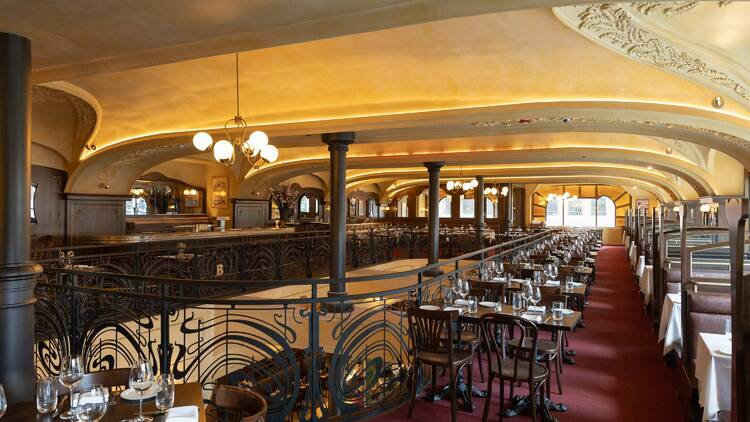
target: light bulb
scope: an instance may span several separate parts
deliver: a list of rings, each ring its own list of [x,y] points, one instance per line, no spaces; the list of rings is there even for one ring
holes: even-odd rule
[[[578,196],[576,195],[574,195],[569,199],[573,200],[577,200],[578,198]]]
[[[186,196],[190,194],[190,190],[189,189],[185,189],[183,192],[183,195],[187,195]]]
[[[262,148],[268,145],[269,139],[266,133],[262,131],[253,131],[245,142],[244,145],[246,149],[252,151],[252,155],[254,156],[261,152]]]
[[[194,147],[200,151],[206,151],[210,147],[213,142],[211,135],[205,132],[197,132],[193,138],[193,143]]]
[[[505,187],[502,187],[501,194],[505,196],[508,194],[509,188],[507,186],[503,186]]]
[[[233,144],[226,140],[219,140],[214,146],[214,158],[219,162],[232,160],[231,159],[234,153],[234,149]]]
[[[272,145],[266,144],[261,148],[260,152],[261,158],[270,163],[274,162],[278,159],[279,153],[278,149]]]
[[[496,187],[492,187],[490,191],[492,195],[497,195],[498,193],[498,191]]]
[[[471,189],[471,183],[467,182],[464,182],[462,186],[462,189],[465,191],[467,191]]]
[[[453,190],[454,186],[454,181],[450,180],[452,181],[448,181],[446,185],[447,190]]]
[[[470,182],[472,188],[476,188],[477,187],[479,183],[478,180],[474,179]]]
[[[565,199],[569,198],[570,194],[568,192],[564,192],[563,197]]]
[[[680,206],[674,206],[673,209],[674,212],[679,212],[680,210]]]
[[[709,212],[711,207],[710,206],[709,204],[702,204],[700,207],[700,211],[704,213],[705,213]]]
[[[191,189],[190,192],[190,194],[194,196],[197,195],[197,190],[195,189]]]
[[[484,190],[484,195],[487,195],[491,194],[491,189],[488,187],[487,186]]]

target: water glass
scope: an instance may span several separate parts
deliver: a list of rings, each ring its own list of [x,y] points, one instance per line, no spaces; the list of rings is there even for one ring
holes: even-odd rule
[[[2,417],[6,411],[7,409],[7,400],[1,383],[0,385],[0,417]]]
[[[512,307],[515,312],[519,312],[520,311],[524,308],[524,304],[525,300],[522,293],[517,291],[512,293]]]
[[[97,384],[84,388],[77,396],[76,413],[78,421],[87,422],[95,422],[100,420],[106,413],[108,401],[108,395],[103,386],[98,384]]]
[[[553,301],[552,306],[552,316],[554,321],[561,321],[563,318],[564,303],[561,301]]]
[[[41,414],[46,414],[56,410],[58,402],[58,384],[56,378],[42,378],[37,381],[36,392],[36,404],[37,412]]]
[[[573,278],[572,276],[568,276],[565,278],[565,282],[564,287],[566,291],[571,291],[573,288]]]
[[[478,298],[474,296],[469,296],[468,299],[468,312],[472,314],[474,314],[478,312]]]
[[[453,301],[453,292],[451,287],[449,286],[442,286],[441,289],[442,296],[444,305],[446,306],[450,305]]]
[[[175,394],[174,377],[170,374],[162,374],[157,377],[155,383],[157,390],[155,401],[155,405],[159,410],[166,411],[174,405]]]
[[[726,321],[725,319],[725,334],[730,342],[732,339],[732,324],[731,319],[727,319]]]

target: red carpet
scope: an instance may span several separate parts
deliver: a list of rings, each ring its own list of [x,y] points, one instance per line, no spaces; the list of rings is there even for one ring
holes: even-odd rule
[[[559,421],[600,422],[610,421],[633,422],[656,421],[660,422],[683,421],[684,417],[676,397],[673,371],[666,367],[661,360],[656,335],[651,332],[623,247],[604,247],[597,256],[597,279],[585,314],[587,327],[569,335],[570,348],[577,352],[576,365],[565,365],[562,377],[564,395],[555,395],[556,385],[553,378],[553,401],[566,403],[570,409],[566,412],[551,412]],[[411,420],[437,422],[450,421],[450,403],[445,400],[435,403],[418,400]],[[484,399],[474,398],[475,410],[472,414],[459,410],[458,421],[480,421]],[[376,419],[380,421],[407,421],[408,404],[399,409]],[[498,386],[494,386],[489,421],[498,421]],[[506,421],[530,421],[530,416],[523,415],[513,418],[505,418]],[[487,386],[481,384],[477,373],[474,384],[484,390]]]

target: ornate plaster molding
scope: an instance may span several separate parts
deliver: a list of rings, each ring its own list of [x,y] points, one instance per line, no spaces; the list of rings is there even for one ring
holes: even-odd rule
[[[121,154],[107,165],[102,166],[97,173],[97,179],[107,182],[115,179],[120,171],[124,168],[132,166],[140,161],[149,159],[156,155],[167,153],[167,154],[182,148],[186,145],[177,143],[167,144],[154,145],[144,148],[126,152]]]
[[[696,2],[685,2],[675,3],[657,2],[655,3],[635,3],[637,9],[629,9],[625,6],[615,3],[563,7],[553,9],[558,18],[578,32],[597,43],[635,60],[649,64],[697,82],[726,95],[750,108],[750,88],[741,73],[726,63],[719,63],[711,52],[678,39],[668,38],[646,27],[641,20],[636,18],[629,10],[639,10],[645,15],[661,12],[672,16],[691,10]]]
[[[75,140],[74,148],[81,148],[85,146],[93,136],[97,128],[98,118],[97,110],[90,104],[77,96],[67,92],[46,86],[36,85],[32,87],[32,101],[45,102],[63,102],[71,105],[75,110],[77,118]],[[74,151],[74,158],[78,152]]]
[[[660,1],[656,2],[633,2],[631,5],[634,9],[645,15],[650,15],[660,13],[668,17],[674,17],[690,11],[701,3],[698,1],[687,1],[669,2]],[[717,1],[716,3],[718,7],[722,7],[732,3],[734,1],[728,0]]]
[[[549,125],[550,123],[565,124],[604,125],[610,126],[617,125],[643,125],[656,127],[665,129],[680,130],[717,137],[732,144],[740,147],[746,150],[750,151],[750,143],[736,136],[722,132],[710,129],[681,124],[660,122],[644,120],[622,119],[613,119],[594,117],[572,117],[544,116],[521,119],[493,120],[477,121],[471,122],[470,125],[476,127],[486,127],[517,128],[538,125]]]

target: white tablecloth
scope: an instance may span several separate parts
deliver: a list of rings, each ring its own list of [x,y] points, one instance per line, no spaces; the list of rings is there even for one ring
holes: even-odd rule
[[[681,294],[666,294],[662,309],[659,330],[659,341],[664,340],[663,352],[664,356],[674,350],[681,357],[682,328],[681,323]]]
[[[731,411],[731,356],[721,352],[731,352],[731,341],[723,334],[700,333],[700,339],[697,344],[695,366],[695,375],[698,381],[699,403],[704,409],[703,420],[715,420],[718,416],[718,411]]]
[[[634,241],[633,241],[630,248],[629,255],[632,269],[634,270],[636,269],[637,261],[637,249]]]
[[[625,246],[625,250],[626,254],[629,254],[630,246],[631,244],[629,235],[625,235],[625,240],[623,244]]]
[[[638,259],[638,264],[636,268],[636,276],[640,278],[643,273],[643,271],[645,266],[646,260],[644,255],[641,255]]]
[[[644,305],[647,305],[652,302],[653,296],[653,265],[644,265],[640,272],[639,281],[639,286],[640,290],[644,297]]]

